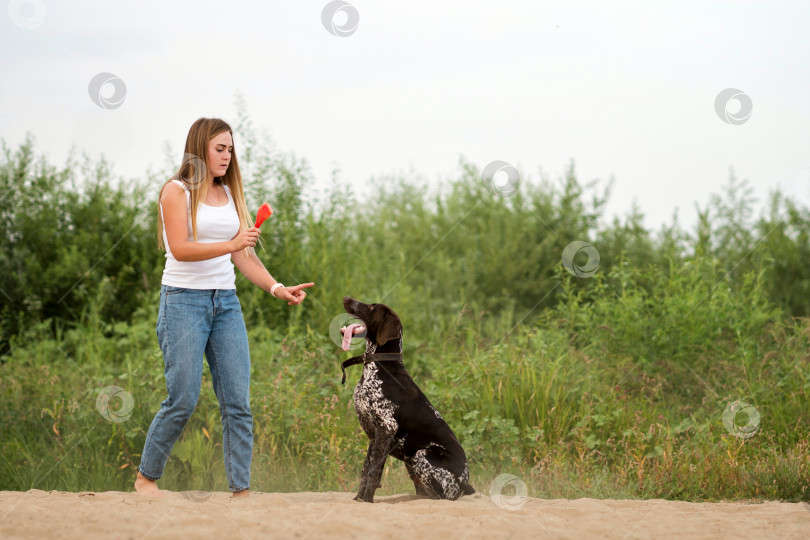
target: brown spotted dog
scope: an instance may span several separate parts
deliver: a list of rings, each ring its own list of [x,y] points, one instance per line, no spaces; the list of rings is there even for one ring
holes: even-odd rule
[[[369,439],[368,452],[362,469],[359,490],[355,500],[373,502],[374,493],[379,486],[384,465],[388,455],[403,461],[416,490],[416,494],[432,498],[453,500],[476,491],[470,486],[467,459],[463,449],[449,426],[409,375],[402,361],[402,326],[399,318],[391,308],[382,304],[365,304],[347,296],[343,301],[345,311],[363,322],[367,347],[365,354],[346,361],[342,367],[363,363],[362,376],[354,390],[354,405],[362,427]],[[353,329],[349,329],[347,336],[350,340]]]

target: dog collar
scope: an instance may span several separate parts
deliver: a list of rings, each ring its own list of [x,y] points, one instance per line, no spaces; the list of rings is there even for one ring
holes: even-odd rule
[[[363,364],[380,361],[402,361],[402,353],[376,353],[372,354],[364,353],[364,354],[350,358],[341,364],[342,373],[343,373],[341,384],[345,384],[346,376],[344,368],[363,363]]]

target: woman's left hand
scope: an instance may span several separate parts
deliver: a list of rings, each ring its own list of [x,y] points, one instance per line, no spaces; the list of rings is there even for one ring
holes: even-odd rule
[[[289,287],[278,287],[275,292],[275,296],[283,300],[287,300],[288,305],[299,305],[308,294],[302,289],[314,286],[314,282],[305,283]]]

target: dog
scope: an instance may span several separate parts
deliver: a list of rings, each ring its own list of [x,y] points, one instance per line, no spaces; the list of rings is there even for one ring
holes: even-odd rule
[[[345,383],[345,367],[363,363],[363,372],[353,394],[354,405],[361,425],[369,439],[368,451],[362,469],[358,494],[354,500],[373,503],[374,494],[379,485],[388,454],[404,462],[417,494],[435,499],[457,500],[460,496],[476,493],[470,483],[466,454],[450,427],[409,375],[402,361],[402,326],[399,318],[391,308],[382,304],[366,304],[347,296],[343,301],[345,311],[359,320],[365,328],[366,353],[342,363]],[[362,325],[352,325],[341,330],[344,334],[344,350],[348,350],[348,344],[353,334]]]

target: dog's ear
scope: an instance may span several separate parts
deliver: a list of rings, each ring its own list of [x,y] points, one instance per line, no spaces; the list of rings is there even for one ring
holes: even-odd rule
[[[400,337],[401,327],[401,323],[398,316],[389,310],[386,314],[376,333],[376,341],[378,346],[383,344],[393,339],[396,339]]]

